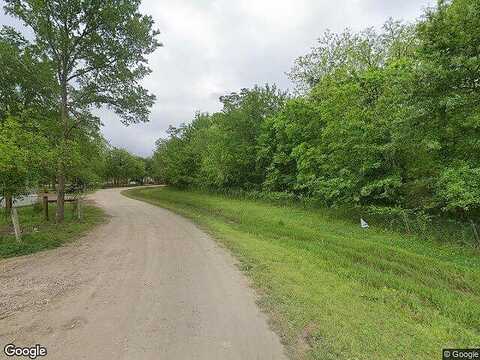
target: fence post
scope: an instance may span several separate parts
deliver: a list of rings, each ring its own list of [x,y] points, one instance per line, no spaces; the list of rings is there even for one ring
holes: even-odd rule
[[[7,194],[4,198],[5,204],[5,217],[7,220],[10,215],[11,217],[11,210],[13,206],[13,201],[12,196]]]
[[[405,211],[402,211],[403,217],[403,218],[405,225],[407,233],[411,233],[411,231],[408,220],[407,216]]]
[[[470,219],[471,226],[474,234],[475,239],[477,243],[477,246],[480,246],[480,240],[476,225],[473,221],[474,220]]]
[[[44,217],[45,221],[49,221],[49,214],[48,203],[49,205],[48,199],[48,195],[44,195],[43,197],[43,201]]]
[[[76,204],[77,216],[78,220],[81,220],[81,198],[79,197],[78,196],[76,200]]]
[[[16,208],[12,208],[11,213],[12,220],[14,228],[16,240],[19,242],[21,241],[21,231],[19,223],[18,215],[17,210]]]

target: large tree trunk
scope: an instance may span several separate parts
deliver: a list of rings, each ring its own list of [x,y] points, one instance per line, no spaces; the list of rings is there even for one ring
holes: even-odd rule
[[[59,162],[57,172],[57,205],[56,220],[58,224],[64,221],[64,214],[65,192],[65,182],[66,178],[65,169],[65,155],[68,131],[68,114],[67,103],[68,99],[67,92],[67,82],[65,78],[61,84],[62,91],[61,102],[61,122],[63,126],[63,136],[61,140],[61,149]]]

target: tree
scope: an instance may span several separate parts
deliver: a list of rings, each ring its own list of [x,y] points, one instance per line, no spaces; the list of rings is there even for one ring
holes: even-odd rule
[[[480,45],[480,3],[475,0],[463,0],[447,1],[441,0],[436,7],[429,9],[422,20],[418,25],[417,32],[420,44],[419,49],[420,61],[415,72],[414,89],[411,102],[418,115],[416,120],[425,130],[424,132],[434,147],[436,164],[430,186],[433,193],[437,193],[435,205],[447,210],[460,212],[479,208],[478,197],[479,197],[478,176],[480,172],[480,161],[478,141],[480,137],[480,61],[479,53]]]
[[[58,94],[55,81],[55,74],[51,63],[47,60],[42,58],[35,47],[28,43],[26,39],[13,29],[9,27],[3,27],[0,31],[0,67],[2,70],[2,75],[0,78],[0,122],[4,120],[8,116],[18,116],[27,111],[37,115],[41,114],[50,116],[52,111],[55,107],[56,94]]]
[[[52,159],[48,140],[43,129],[55,112],[53,105],[57,94],[55,85],[54,72],[50,63],[40,57],[35,48],[17,32],[8,27],[3,27],[0,31],[0,66],[2,73],[0,80],[0,187],[0,194],[4,197],[7,208],[11,206],[13,197],[25,193],[29,186],[33,185],[40,180]]]
[[[99,131],[98,130],[88,132],[82,131],[76,135],[74,140],[70,140],[69,147],[70,151],[64,163],[68,164],[67,170],[69,182],[76,191],[80,191],[89,188],[94,188],[101,184],[105,176],[106,159],[108,152],[108,144]]]
[[[123,182],[127,181],[127,169],[130,155],[127,150],[114,148],[107,153],[105,168],[105,176],[107,180],[112,180],[114,185],[120,185],[123,180]]]
[[[143,185],[145,180],[146,174],[146,164],[144,159],[140,157],[136,156],[132,156],[131,158],[131,162],[129,174],[129,179],[130,181],[134,181],[135,183]]]
[[[149,110],[155,98],[139,83],[151,70],[147,67],[146,55],[152,52],[160,45],[156,38],[158,31],[153,29],[153,21],[151,17],[142,15],[139,11],[140,0],[119,1],[89,0],[39,1],[35,0],[6,0],[5,11],[20,19],[34,31],[35,43],[41,54],[54,64],[60,95],[60,100],[58,106],[60,110],[59,121],[60,132],[58,146],[60,155],[57,170],[58,195],[57,222],[63,221],[66,172],[66,159],[69,142],[73,134],[73,129],[97,120],[89,114],[92,107],[106,106],[114,110],[125,124],[148,121]]]
[[[251,189],[260,187],[264,179],[265,169],[257,164],[258,141],[263,122],[269,117],[279,111],[287,96],[275,86],[267,85],[263,87],[256,86],[251,89],[243,89],[238,93],[233,93],[220,97],[223,107],[222,111],[212,114],[197,113],[193,121],[188,125],[183,125],[178,128],[169,128],[170,139],[159,139],[154,156],[155,168],[159,169],[159,177],[168,183],[178,186],[188,186],[192,185],[204,187],[225,188],[229,187]]]
[[[342,69],[352,75],[374,68],[378,68],[384,66],[394,59],[412,55],[415,49],[416,43],[415,26],[390,19],[384,25],[382,31],[377,31],[373,28],[368,28],[356,34],[349,29],[345,29],[342,33],[337,34],[327,31],[318,39],[316,46],[312,47],[311,52],[296,59],[293,67],[288,75],[295,85],[297,92],[305,95],[326,76],[330,75]]]
[[[170,138],[158,140],[153,160],[156,173],[163,181],[178,186],[199,186],[208,188],[258,190],[270,192],[286,192],[314,199],[326,206],[340,205],[397,208],[426,211],[431,215],[448,214],[464,218],[478,216],[480,209],[480,34],[480,2],[476,0],[439,1],[437,6],[427,10],[423,18],[414,25],[389,20],[381,30],[368,29],[357,33],[347,30],[340,34],[326,33],[310,53],[297,60],[290,74],[301,95],[290,98],[270,87],[247,89],[221,97],[223,110],[212,114],[198,114],[190,124],[170,129]]]
[[[256,86],[251,89],[243,89],[238,93],[232,93],[219,98],[223,105],[222,111],[211,116],[211,120],[208,131],[203,130],[196,142],[203,145],[193,152],[201,152],[201,164],[200,179],[203,184],[218,187],[227,187],[251,189],[260,187],[264,179],[265,169],[257,164],[259,145],[258,141],[262,130],[262,125],[267,118],[277,113],[283,105],[287,97],[286,93],[280,90],[275,86],[265,85],[264,87]]]
[[[0,193],[4,198],[6,202],[7,212],[11,206],[11,201],[12,197],[25,194],[31,185],[36,185],[41,176],[43,166],[50,161],[49,144],[41,134],[30,127],[26,127],[27,121],[18,118],[8,117],[0,124]]]
[[[157,182],[155,164],[153,157],[145,157],[147,158],[143,158],[143,160],[145,167],[145,176],[147,183],[153,183]]]
[[[126,150],[124,149],[113,148],[107,152],[105,162],[105,170],[104,175],[107,180],[112,180],[114,186],[123,185],[127,185],[130,181],[134,181],[143,184],[146,173],[145,159],[131,154]]]
[[[153,158],[155,163],[156,173],[156,177],[166,183],[181,187],[186,187],[195,183],[195,179],[198,174],[200,158],[201,154],[193,150],[192,145],[192,138],[196,135],[198,122],[195,120],[200,119],[197,114],[196,119],[188,126],[183,124],[177,128],[171,126],[168,131],[170,138],[157,140],[155,153]]]
[[[305,148],[305,144],[320,141],[321,130],[324,126],[319,109],[310,99],[303,98],[289,99],[278,114],[267,119],[262,128],[262,132],[259,138],[259,149],[257,157],[258,165],[265,168],[265,177],[262,186],[265,191],[272,191],[293,192],[296,188],[298,169],[298,159],[295,155],[295,150],[301,147]]]

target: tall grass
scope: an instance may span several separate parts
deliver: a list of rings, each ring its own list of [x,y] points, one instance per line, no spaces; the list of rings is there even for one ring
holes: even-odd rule
[[[417,235],[421,238],[439,242],[454,243],[467,246],[480,248],[480,244],[473,227],[480,233],[480,226],[476,222],[455,218],[439,212],[428,213],[424,210],[414,209],[405,209],[397,207],[363,206],[350,206],[326,207],[324,203],[316,199],[285,192],[269,192],[253,190],[201,188],[189,188],[188,191],[208,194],[209,193],[231,198],[249,200],[257,200],[272,204],[320,210],[327,216],[334,218],[341,218],[352,223],[359,223],[361,218],[367,221],[370,226],[387,231],[393,231],[408,235]]]

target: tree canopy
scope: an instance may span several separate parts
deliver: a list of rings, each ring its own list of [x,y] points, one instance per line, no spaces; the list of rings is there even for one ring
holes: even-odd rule
[[[198,114],[190,124],[171,129],[169,139],[160,139],[153,159],[165,182],[179,186],[198,186],[217,189],[237,189],[287,193],[299,197],[309,197],[329,206],[377,206],[410,209],[461,216],[477,214],[480,209],[480,125],[480,59],[477,52],[480,47],[480,4],[474,0],[440,1],[436,7],[428,9],[418,23],[410,24],[389,20],[380,30],[368,29],[356,33],[349,30],[339,34],[326,32],[308,54],[297,59],[289,75],[296,86],[296,96],[288,96],[271,87],[257,87],[222,97],[223,111],[211,114]]]
[[[100,120],[91,113],[93,107],[106,106],[114,111],[125,124],[147,121],[150,109],[155,98],[141,85],[141,80],[150,73],[146,56],[155,50],[160,44],[157,39],[158,31],[154,29],[152,17],[139,13],[140,0],[118,1],[89,0],[41,1],[33,0],[6,0],[5,12],[21,20],[33,31],[35,51],[54,69],[58,95],[58,129],[56,146],[58,155],[57,170],[58,195],[57,220],[61,222],[64,216],[64,196],[69,164],[69,155],[78,144],[75,139],[100,126]]]

